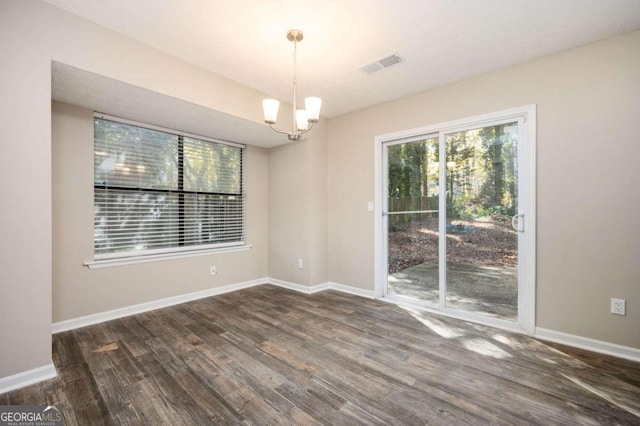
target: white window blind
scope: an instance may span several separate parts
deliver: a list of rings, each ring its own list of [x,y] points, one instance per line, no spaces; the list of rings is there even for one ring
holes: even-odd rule
[[[96,259],[137,256],[153,254],[224,247],[244,244],[245,227],[244,204],[245,195],[243,170],[244,146],[208,140],[155,127],[142,125],[97,114],[94,118],[94,254]]]

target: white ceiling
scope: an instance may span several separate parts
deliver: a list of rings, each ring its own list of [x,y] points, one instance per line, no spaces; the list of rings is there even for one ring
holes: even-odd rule
[[[292,46],[284,36],[289,28],[301,28],[306,36],[299,46],[299,96],[320,96],[323,100],[323,116],[331,117],[454,82],[462,79],[603,39],[640,28],[640,0],[311,0],[137,0],[44,0],[47,2],[216,73],[285,101],[291,100]],[[369,76],[357,68],[395,52],[407,61]]]

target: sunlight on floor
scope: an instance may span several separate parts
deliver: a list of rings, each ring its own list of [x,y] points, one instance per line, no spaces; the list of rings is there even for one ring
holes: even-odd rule
[[[503,344],[508,346],[513,349],[521,349],[525,348],[525,345],[524,345],[513,338],[502,334],[495,334],[491,336],[494,340],[495,340]]]
[[[461,329],[453,328],[435,319],[429,318],[425,318],[424,314],[418,311],[408,308],[402,308],[411,314],[414,318],[440,336],[449,339],[461,337],[466,333]]]
[[[483,355],[499,359],[503,359],[512,357],[513,356],[495,345],[483,339],[477,338],[479,339],[475,339],[465,340],[463,343],[464,347],[469,350],[477,353]]]

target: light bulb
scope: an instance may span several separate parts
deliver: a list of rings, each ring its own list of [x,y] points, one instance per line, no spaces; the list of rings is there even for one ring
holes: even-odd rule
[[[296,113],[296,123],[297,129],[298,131],[302,131],[307,130],[309,124],[308,119],[308,115],[306,110],[297,110]]]
[[[279,107],[279,101],[275,99],[264,99],[263,101],[264,121],[269,124],[275,124],[277,120],[278,111]]]
[[[305,106],[308,116],[308,121],[312,123],[316,123],[319,119],[322,100],[317,97],[306,97],[305,100]]]

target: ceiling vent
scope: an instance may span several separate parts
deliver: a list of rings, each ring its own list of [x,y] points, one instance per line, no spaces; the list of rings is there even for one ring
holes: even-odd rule
[[[364,73],[369,74],[379,71],[383,69],[388,68],[401,62],[403,62],[402,58],[396,54],[393,54],[386,57],[380,59],[374,62],[361,66],[360,68]]]

